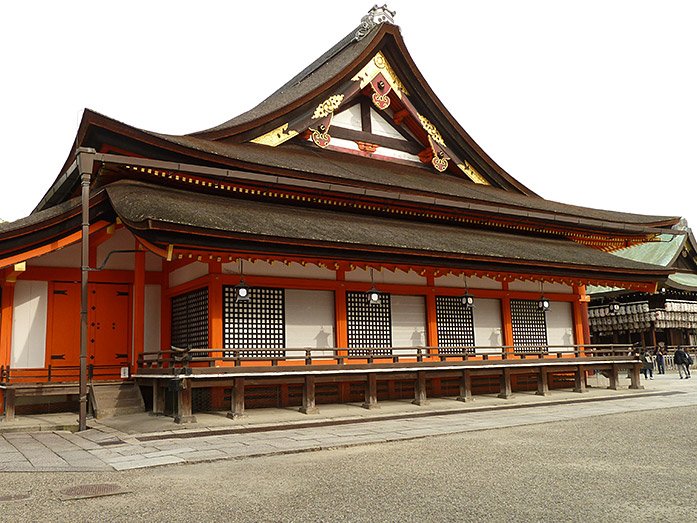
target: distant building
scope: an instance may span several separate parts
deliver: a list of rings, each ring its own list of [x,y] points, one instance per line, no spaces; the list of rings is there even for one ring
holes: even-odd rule
[[[673,271],[660,285],[656,293],[629,291],[624,289],[592,286],[587,289],[591,299],[589,314],[592,340],[597,343],[633,343],[653,348],[660,342],[667,346],[686,345],[697,345],[697,242],[686,222],[682,221],[673,227],[674,233],[663,233],[652,242],[616,251],[616,255],[625,259],[662,266]],[[611,310],[611,303],[617,310]]]

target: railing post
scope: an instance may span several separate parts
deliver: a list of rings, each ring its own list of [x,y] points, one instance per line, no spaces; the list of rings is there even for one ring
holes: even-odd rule
[[[305,365],[309,366],[312,365],[312,358],[311,349],[306,349],[305,352]]]
[[[379,408],[377,397],[377,379],[376,374],[372,373],[367,374],[367,379],[365,393],[365,401],[362,406],[363,408],[368,409],[374,409]]]
[[[51,382],[52,374],[52,366],[50,363],[48,366],[47,381],[50,382]]]

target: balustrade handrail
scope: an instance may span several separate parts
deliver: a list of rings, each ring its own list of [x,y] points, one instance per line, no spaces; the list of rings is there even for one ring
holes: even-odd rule
[[[552,345],[529,344],[525,345],[484,346],[434,347],[425,346],[415,347],[371,347],[349,348],[273,348],[263,347],[230,349],[193,347],[189,348],[173,348],[140,354],[137,363],[139,368],[174,368],[189,367],[191,363],[208,363],[211,367],[224,362],[238,367],[247,362],[265,362],[275,366],[282,362],[288,362],[307,365],[332,361],[341,366],[349,362],[375,364],[409,362],[461,360],[485,360],[493,358],[508,360],[523,360],[528,358],[563,357],[587,358],[598,357],[637,357],[637,348],[632,344],[598,344]]]
[[[31,381],[53,383],[73,382],[79,379],[80,365],[58,365],[50,364],[46,367],[28,368],[13,368],[10,366],[0,366],[0,384],[20,383],[31,382]],[[125,365],[115,364],[88,364],[88,381],[96,377],[103,378],[120,377],[120,369]]]

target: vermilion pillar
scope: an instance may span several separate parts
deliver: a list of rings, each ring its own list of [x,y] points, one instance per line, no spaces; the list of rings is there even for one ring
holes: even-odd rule
[[[132,373],[136,373],[138,357],[144,353],[144,346],[145,300],[145,251],[139,250],[135,254],[135,262],[133,292],[134,306],[133,310],[134,318],[133,339],[134,351],[134,359],[132,363]],[[140,249],[139,244],[136,248]]]

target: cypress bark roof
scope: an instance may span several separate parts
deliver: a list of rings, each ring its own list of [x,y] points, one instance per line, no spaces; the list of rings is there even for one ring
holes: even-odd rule
[[[247,200],[232,200],[222,197],[165,188],[133,181],[121,181],[108,186],[106,190],[116,214],[132,229],[146,231],[181,231],[188,235],[196,234],[219,239],[222,232],[237,239],[248,238],[277,245],[331,246],[363,252],[406,252],[432,256],[452,257],[461,260],[496,260],[523,266],[564,266],[599,272],[628,271],[654,275],[665,271],[659,267],[617,257],[570,241],[547,238],[531,238],[519,235],[462,227],[315,209]]]

